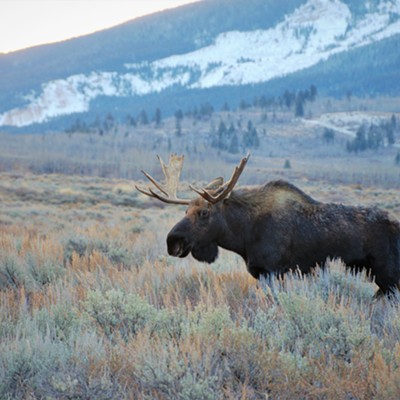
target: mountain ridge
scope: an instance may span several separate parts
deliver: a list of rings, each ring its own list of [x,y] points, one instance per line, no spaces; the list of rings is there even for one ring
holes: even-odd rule
[[[374,45],[385,39],[397,36],[400,31],[400,2],[384,0],[372,2],[357,2],[359,7],[368,3],[369,7],[356,14],[346,1],[334,0],[306,0],[288,2],[285,9],[277,7],[273,17],[264,24],[264,29],[253,29],[249,31],[224,31],[216,36],[209,31],[194,41],[194,35],[184,44],[178,43],[166,52],[173,53],[179,45],[181,51],[163,58],[135,58],[141,62],[124,62],[112,71],[93,70],[42,83],[38,91],[20,96],[23,101],[19,106],[4,111],[0,116],[0,125],[28,126],[34,123],[43,123],[60,116],[76,113],[88,113],[97,98],[104,97],[110,99],[118,97],[135,98],[168,91],[177,95],[184,90],[216,89],[225,86],[265,85],[269,81],[273,83],[300,72],[310,70],[340,53],[356,53],[357,48]],[[203,15],[207,15],[204,9],[213,10],[212,6],[224,4],[226,0],[210,0],[174,10],[168,14],[160,13],[151,18],[164,18],[167,25],[171,15],[184,16],[187,10],[193,11],[192,6],[203,6]],[[257,18],[248,18],[248,25],[257,26]],[[254,8],[260,5],[260,0],[253,0],[252,4]],[[244,1],[236,0],[232,3],[239,7]],[[149,17],[138,22],[143,23],[152,19]],[[201,23],[194,31],[201,31]],[[396,46],[396,38],[391,46]],[[268,1],[270,5],[278,2]],[[395,78],[399,73],[394,71]]]

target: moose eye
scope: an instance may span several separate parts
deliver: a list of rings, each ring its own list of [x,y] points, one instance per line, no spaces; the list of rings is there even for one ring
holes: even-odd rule
[[[201,220],[202,219],[207,219],[209,216],[209,210],[207,209],[202,209],[200,210],[199,210],[198,214]]]

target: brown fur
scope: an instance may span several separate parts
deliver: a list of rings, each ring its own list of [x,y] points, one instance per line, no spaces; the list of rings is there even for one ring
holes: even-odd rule
[[[218,246],[239,253],[245,261],[249,272],[256,278],[273,274],[282,274],[291,269],[297,268],[306,273],[317,264],[323,266],[327,257],[334,258],[339,257],[351,268],[359,269],[367,267],[382,292],[391,293],[400,283],[400,224],[390,218],[387,213],[376,208],[355,207],[322,203],[315,200],[296,187],[284,181],[274,181],[260,187],[236,190],[231,193],[230,197],[219,203],[212,205],[200,197],[190,203],[185,217],[170,232],[167,239],[168,251],[173,256],[184,257],[190,253],[200,261],[213,262],[218,254]]]

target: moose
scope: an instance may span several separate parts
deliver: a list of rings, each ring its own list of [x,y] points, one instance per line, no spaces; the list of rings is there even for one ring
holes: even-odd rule
[[[323,267],[327,258],[340,258],[346,266],[356,271],[365,268],[378,286],[377,296],[386,295],[390,297],[400,286],[400,223],[389,217],[388,213],[379,209],[320,202],[312,198],[293,185],[283,180],[272,181],[260,186],[233,190],[249,159],[249,155],[243,158],[235,168],[230,180],[224,183],[222,178],[217,178],[203,188],[190,187],[198,196],[192,200],[177,198],[177,192],[184,156],[171,155],[168,166],[159,158],[166,180],[166,184],[161,184],[146,172],[142,171],[158,191],[150,187],[146,189],[135,186],[142,193],[166,203],[187,205],[186,216],[172,228],[167,237],[167,247],[169,255],[176,257],[186,257],[190,252],[195,259],[203,262],[212,263],[217,259],[219,247],[235,252],[244,259],[248,271],[254,278],[280,276],[291,270],[296,269],[308,274],[317,264]]]

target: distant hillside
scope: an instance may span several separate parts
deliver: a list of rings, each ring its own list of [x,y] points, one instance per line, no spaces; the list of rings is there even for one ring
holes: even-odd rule
[[[349,51],[336,54],[325,61],[320,62],[314,66],[294,73],[286,77],[272,80],[265,85],[265,90],[277,91],[284,87],[299,89],[306,87],[311,82],[318,87],[321,93],[341,97],[349,93],[355,94],[359,96],[374,96],[381,95],[400,96],[400,33],[389,38],[358,48]]]
[[[182,54],[212,43],[215,37],[222,32],[233,30],[249,30],[269,28],[302,3],[302,0],[288,0],[284,2],[273,0],[208,0],[136,19],[113,28],[78,38],[54,44],[40,46],[8,54],[0,54],[0,86],[3,90],[26,90],[50,80],[63,78],[80,73],[87,73],[97,70],[121,70],[124,63],[132,63],[149,62],[166,57],[172,54]]]
[[[207,102],[219,108],[227,99],[234,105],[255,95],[276,93],[288,88],[293,90],[315,84],[320,93],[341,96],[350,91],[358,95],[399,95],[400,77],[399,61],[400,15],[400,1],[378,0],[373,1],[327,0],[292,0],[283,2],[276,0],[208,0],[141,18],[107,30],[76,39],[0,56],[0,126],[31,127],[35,124],[45,124],[42,128],[59,129],[77,115],[88,118],[111,111],[118,115],[162,106],[164,114],[171,114],[178,108],[186,109]]]

